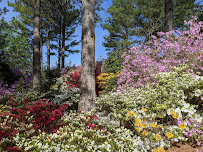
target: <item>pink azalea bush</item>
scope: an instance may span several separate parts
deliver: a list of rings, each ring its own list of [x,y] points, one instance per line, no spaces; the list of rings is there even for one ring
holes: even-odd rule
[[[197,22],[195,16],[193,19],[185,23],[189,25],[189,29],[182,32],[178,30],[171,31],[166,33],[162,32],[158,32],[158,37],[153,36],[151,41],[132,48],[127,52],[123,54],[124,61],[122,65],[122,69],[121,76],[117,83],[118,83],[118,89],[131,87],[138,88],[150,82],[156,82],[152,75],[156,74],[160,72],[169,72],[173,66],[178,66],[181,64],[189,64],[189,70],[194,70],[194,72],[198,72],[199,75],[203,75],[202,71],[203,69],[203,33],[201,33],[203,26],[203,21]]]

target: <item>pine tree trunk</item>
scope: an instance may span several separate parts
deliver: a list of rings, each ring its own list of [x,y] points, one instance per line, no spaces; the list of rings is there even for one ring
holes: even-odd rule
[[[62,33],[62,64],[61,68],[64,68],[65,66],[65,16],[63,19]]]
[[[59,36],[58,49],[58,68],[59,70],[61,66],[60,61],[61,63],[61,27],[60,30]]]
[[[95,86],[95,27],[94,16],[95,10],[94,8],[95,0],[82,0],[82,43],[81,62],[81,70],[80,85],[81,95],[80,93],[80,98],[78,106],[78,111],[89,111],[95,107],[94,102],[93,104],[93,99],[96,95]]]
[[[165,0],[165,32],[169,32],[169,31],[173,30],[173,0]]]
[[[41,68],[41,72],[43,69],[43,58],[42,45],[42,36],[41,34],[40,41],[40,56]]]
[[[49,28],[51,27],[48,27],[47,30],[47,70],[49,73],[50,69],[50,45],[49,32]]]
[[[40,6],[41,0],[35,0],[34,18],[34,28],[33,33],[34,37],[34,41],[33,58],[33,88],[35,88],[39,87],[41,74],[41,70],[40,57]]]

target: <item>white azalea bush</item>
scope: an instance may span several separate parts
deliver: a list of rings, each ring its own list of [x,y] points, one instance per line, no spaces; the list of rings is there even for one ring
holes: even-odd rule
[[[202,119],[201,112],[202,114],[203,86],[203,76],[199,76],[192,73],[192,71],[186,72],[189,67],[185,65],[178,68],[174,68],[172,72],[159,73],[153,77],[157,78],[157,82],[149,84],[143,88],[133,89],[133,88],[124,90],[121,92],[116,92],[109,94],[104,95],[96,99],[96,102],[98,106],[97,111],[105,111],[109,115],[117,119],[125,122],[123,125],[128,128],[135,131],[135,135],[138,135],[143,141],[147,141],[146,138],[151,142],[150,148],[163,148],[169,146],[171,141],[177,142],[180,141],[185,141],[189,138],[194,135],[197,143],[201,140],[203,135],[202,126]],[[193,127],[188,123],[189,118],[196,122],[197,128]],[[191,131],[195,133],[189,137],[188,132],[192,132]]]
[[[203,101],[203,76],[199,76],[191,73],[186,73],[187,66],[183,66],[175,69],[171,72],[165,72],[159,73],[154,77],[157,79],[157,83],[152,83],[148,85],[141,88],[136,89],[132,88],[124,90],[121,92],[117,91],[110,94],[102,95],[96,99],[96,103],[98,106],[98,110],[102,111],[104,110],[108,112],[114,113],[114,117],[121,118],[126,115],[127,111],[135,109],[135,110],[139,110],[144,107],[148,109],[155,114],[157,118],[165,118],[167,114],[169,114],[172,110],[178,113],[180,118],[187,116],[191,117],[195,115],[198,108],[200,113],[201,112]],[[199,117],[197,114],[195,117]]]
[[[134,136],[132,131],[122,127],[120,129],[119,123],[113,121],[111,125],[106,122],[111,120],[106,117],[101,117],[99,118],[91,113],[80,113],[72,112],[67,115],[65,114],[62,119],[66,125],[60,128],[54,133],[48,134],[39,130],[39,134],[37,136],[33,136],[29,137],[30,133],[22,134],[17,133],[13,139],[15,143],[18,147],[24,151],[50,151],[57,152],[77,151],[81,152],[86,151],[102,151],[100,152],[107,151],[133,151],[137,152],[141,151],[146,151],[149,149],[149,145],[145,146],[142,140],[138,136]],[[4,139],[0,142],[5,142],[9,139]],[[108,126],[103,125],[108,124]]]
[[[70,77],[70,74],[74,73],[74,70],[71,70],[67,73],[69,74],[63,74],[57,79],[55,84],[52,87],[51,85],[51,90],[55,91],[55,93],[53,94],[55,94],[53,99],[55,104],[60,105],[65,104],[69,104],[71,106],[74,104],[78,103],[79,99],[80,91],[80,89],[76,87],[71,88],[66,82],[67,81],[67,77]]]

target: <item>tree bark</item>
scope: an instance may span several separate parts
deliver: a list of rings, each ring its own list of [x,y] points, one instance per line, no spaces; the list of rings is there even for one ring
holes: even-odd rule
[[[50,45],[49,32],[49,28],[51,27],[48,27],[47,30],[47,70],[49,73],[50,69]]]
[[[165,32],[169,32],[169,31],[173,30],[173,0],[165,0]]]
[[[58,69],[60,69],[61,65],[60,63],[61,59],[61,24],[60,26],[59,32],[59,36],[58,49]],[[60,20],[61,20],[61,19],[60,18]]]
[[[40,83],[41,72],[40,55],[40,10],[41,0],[35,0],[34,18],[34,31],[33,29],[34,40],[33,57],[33,88],[35,88],[39,87]]]
[[[65,16],[63,19],[62,33],[62,63],[61,68],[64,68],[65,66]]]
[[[93,100],[96,95],[95,86],[95,24],[94,19],[95,7],[94,9],[95,0],[82,0],[82,43],[81,62],[81,68],[80,85],[81,95],[80,93],[80,98],[78,106],[78,111],[89,111],[95,107]]]
[[[40,57],[41,69],[42,72],[43,68],[43,58],[42,45],[43,45],[42,42],[43,44],[42,39],[42,35],[41,33],[40,40]]]

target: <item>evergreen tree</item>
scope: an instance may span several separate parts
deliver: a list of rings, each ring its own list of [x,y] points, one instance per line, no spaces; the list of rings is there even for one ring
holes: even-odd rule
[[[28,35],[25,29],[25,27],[23,23],[15,18],[13,18],[12,21],[11,20],[8,24],[3,18],[0,22],[0,27],[1,29],[0,34],[3,39],[1,39],[0,51],[1,53],[1,61],[6,63],[7,64],[12,68],[15,68],[23,70],[23,71],[28,70],[30,71],[31,70],[32,60],[32,50],[30,46],[30,40],[28,39]]]
[[[49,51],[52,49],[55,49],[62,50],[62,46],[61,42],[63,42],[63,62],[65,59],[65,55],[66,57],[65,51],[69,53],[74,53],[79,51],[77,50],[73,50],[70,48],[80,43],[75,40],[72,39],[76,27],[77,21],[79,14],[78,10],[72,5],[70,1],[66,0],[42,0],[41,3],[41,16],[40,18],[41,22],[40,26],[41,36],[40,42],[41,44],[41,51],[43,46],[46,42],[47,46],[47,58],[48,64],[47,66],[49,70],[50,66],[50,55],[55,54]],[[34,7],[34,1],[32,0],[25,1],[23,0],[15,0],[15,3],[9,3],[9,7],[10,6],[14,7],[14,11],[20,12],[20,13],[19,17],[22,18],[24,24],[32,30],[29,32],[32,32],[33,23]],[[60,42],[58,46],[54,45],[51,44],[52,41],[58,41]],[[61,57],[61,53],[62,52],[58,53],[60,61],[59,62],[59,67],[60,65]],[[62,34],[62,24],[63,26],[64,24],[63,29],[65,32],[65,35],[63,31],[64,36]],[[59,36],[54,36],[57,35]],[[48,38],[46,37],[49,36]],[[42,51],[41,52],[42,55]]]
[[[105,72],[111,73],[113,72],[117,72],[121,66],[123,60],[121,56],[123,52],[129,50],[131,46],[138,42],[136,38],[137,38],[136,35],[139,35],[139,28],[137,28],[139,25],[139,17],[140,15],[136,7],[135,2],[134,0],[114,0],[112,5],[107,11],[107,13],[112,16],[106,19],[104,24],[102,25],[104,29],[108,30],[109,34],[109,35],[104,37],[105,41],[104,40],[103,44],[106,48],[107,51],[111,51],[108,55],[108,57],[105,62],[104,68]]]
[[[106,19],[104,24],[102,25],[103,29],[108,30],[109,34],[109,35],[104,37],[105,41],[103,44],[106,48],[106,49],[110,51],[116,49],[124,50],[128,50],[135,42],[138,42],[135,39],[135,34],[136,36],[138,30],[136,29],[135,25],[138,24],[139,18],[139,14],[136,8],[135,3],[134,1],[130,0],[114,0],[113,3],[113,4],[107,11],[108,14],[112,16]]]

